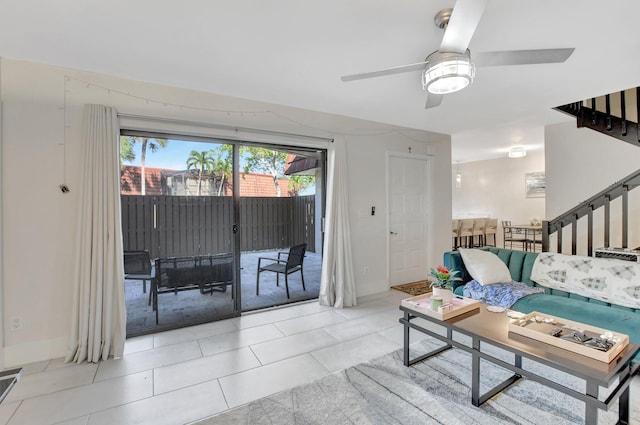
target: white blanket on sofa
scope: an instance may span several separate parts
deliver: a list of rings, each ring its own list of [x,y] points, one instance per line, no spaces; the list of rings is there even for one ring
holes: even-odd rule
[[[630,262],[625,260],[566,255],[553,253],[540,253],[535,260],[530,279],[543,286],[568,292],[622,306],[640,309],[640,263]]]

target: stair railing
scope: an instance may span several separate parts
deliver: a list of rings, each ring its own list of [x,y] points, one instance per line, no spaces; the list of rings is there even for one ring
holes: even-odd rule
[[[546,252],[550,250],[550,238],[552,234],[557,234],[557,245],[556,252],[563,253],[563,229],[571,225],[571,255],[577,255],[578,220],[587,216],[587,255],[592,257],[593,251],[594,222],[593,217],[594,211],[600,208],[604,208],[603,220],[604,238],[604,247],[610,247],[611,225],[611,216],[610,205],[612,200],[622,196],[621,221],[621,232],[622,248],[628,248],[628,218],[629,214],[628,197],[628,192],[640,185],[640,169],[617,182],[568,211],[551,220],[542,222],[542,251]]]
[[[587,106],[586,101],[575,102],[554,108],[559,111],[563,112],[576,117],[578,128],[586,127],[599,132],[640,147],[640,123],[627,120],[627,114],[626,91],[621,91],[619,96],[620,104],[620,116],[613,115],[611,112],[611,95],[607,95],[596,98],[591,98]],[[640,87],[635,88],[636,94],[636,102],[635,107],[636,111],[640,111]],[[604,101],[604,111],[598,104],[602,105]]]

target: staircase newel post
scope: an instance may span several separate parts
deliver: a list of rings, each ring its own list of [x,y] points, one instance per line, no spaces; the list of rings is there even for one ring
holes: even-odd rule
[[[610,95],[608,94],[606,95],[605,96],[605,100],[606,120],[606,130],[611,132],[612,128],[611,110],[610,105]]]
[[[584,127],[584,119],[585,121],[584,110],[585,106],[584,105],[584,101],[580,101],[578,105],[577,125],[578,129]]]
[[[625,92],[624,90],[620,92],[621,119],[621,133],[622,137],[627,135],[627,130],[626,109],[626,103]]]
[[[636,87],[636,111],[640,111],[640,87]],[[637,119],[636,128],[636,140],[640,142],[640,119]]]
[[[549,221],[543,219],[542,224],[542,252],[548,252],[549,250],[549,241],[550,229],[550,225]]]

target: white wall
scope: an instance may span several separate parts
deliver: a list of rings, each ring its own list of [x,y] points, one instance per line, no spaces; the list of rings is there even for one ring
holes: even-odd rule
[[[545,143],[547,191],[546,216],[553,219],[640,168],[640,148],[586,128],[576,128],[575,122],[546,126],[545,131]],[[629,192],[629,247],[634,248],[640,245],[640,190],[636,189]],[[612,227],[611,232],[611,247],[621,247],[620,199],[611,202]],[[602,212],[595,212],[594,217],[594,248],[603,246]],[[586,218],[579,221],[578,244],[578,254],[586,255],[586,248],[580,248],[581,242],[586,239]],[[567,230],[563,235],[564,252],[570,252],[570,234]],[[550,246],[555,247],[556,239],[552,238]]]
[[[122,113],[213,123],[345,139],[347,146],[349,203],[357,292],[361,296],[387,290],[386,170],[385,159],[388,151],[411,152],[434,155],[433,180],[439,182],[432,188],[438,206],[431,212],[435,223],[448,223],[451,217],[450,140],[448,136],[303,110],[127,80],[96,74],[11,60],[3,58],[0,63],[0,84],[4,108],[2,122],[2,199],[4,304],[3,309],[5,366],[64,356],[69,335],[75,251],[79,165],[81,154],[81,128],[82,106],[90,102],[115,106]],[[450,243],[448,227],[436,225],[429,241],[432,250],[429,254],[429,264],[437,264]],[[7,328],[8,317],[22,316],[24,328],[11,333]],[[360,218],[359,212],[373,205],[377,207],[377,216]],[[62,194],[57,186],[64,182],[71,188],[71,193]],[[364,265],[370,270],[366,277],[359,273]]]
[[[528,224],[534,217],[544,219],[545,209],[545,198],[525,198],[525,174],[533,172],[545,172],[545,161],[544,152],[535,151],[522,158],[504,158],[463,163],[452,167],[452,178],[453,206],[452,210],[453,218],[464,218],[487,217],[498,218],[499,224],[497,239],[497,245],[502,246],[503,238],[501,220],[510,220],[514,224]],[[455,178],[458,168],[462,176],[462,188],[457,188],[455,184]]]
[[[3,262],[3,241],[2,232],[3,228],[2,213],[3,208],[2,193],[3,172],[2,161],[2,152],[3,146],[2,141],[3,137],[2,112],[2,102],[3,98],[2,93],[2,83],[1,85],[2,77],[2,59],[0,56],[0,341],[4,341],[4,312],[3,269],[4,271]],[[5,364],[4,359],[4,350],[0,350],[0,368]]]

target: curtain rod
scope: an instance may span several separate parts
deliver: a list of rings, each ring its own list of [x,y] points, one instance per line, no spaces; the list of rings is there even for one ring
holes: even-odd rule
[[[334,142],[333,138],[314,136],[299,134],[275,131],[234,126],[185,120],[169,118],[165,118],[151,117],[139,115],[118,113],[117,116],[120,118],[142,120],[140,121],[160,122],[176,124],[187,125],[231,131],[240,131],[271,136],[289,137],[300,138],[311,140],[327,142]]]

